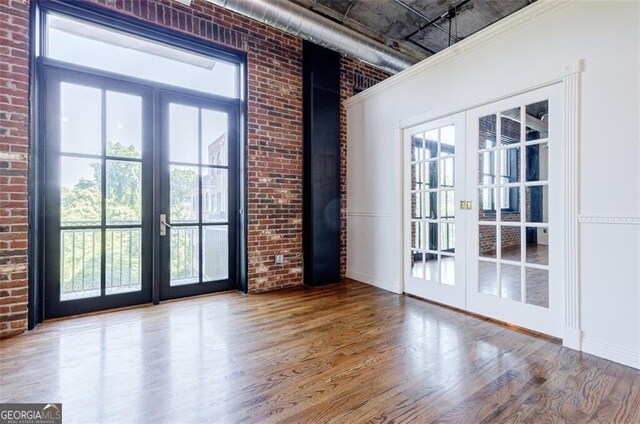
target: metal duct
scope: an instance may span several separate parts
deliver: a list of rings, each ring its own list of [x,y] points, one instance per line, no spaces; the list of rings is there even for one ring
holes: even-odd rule
[[[371,40],[365,36],[332,21],[322,17],[288,0],[206,0],[212,3],[243,15],[328,48],[361,60],[393,73],[397,73],[415,64],[418,61],[389,47]]]

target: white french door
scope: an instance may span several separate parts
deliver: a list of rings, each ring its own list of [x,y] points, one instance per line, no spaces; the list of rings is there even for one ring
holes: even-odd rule
[[[404,133],[405,153],[405,207],[408,216],[405,222],[405,238],[408,242],[404,256],[406,273],[405,292],[462,309],[465,305],[464,267],[465,247],[465,223],[458,211],[456,200],[464,198],[464,179],[465,123],[464,112],[411,128]]]
[[[479,107],[449,117],[406,129],[404,133],[405,157],[405,292],[553,336],[561,336],[563,255],[561,234],[562,228],[562,108],[559,86],[550,86]],[[441,161],[442,140],[426,134],[441,134],[444,128],[453,128],[455,139],[453,186],[441,186],[442,178],[447,178],[446,169],[429,172],[432,163]],[[451,254],[442,243],[448,225],[453,225],[455,242]],[[420,147],[425,143],[437,143],[436,155]],[[455,270],[453,279],[447,276],[448,266]],[[440,195],[444,191],[452,192],[453,198]]]

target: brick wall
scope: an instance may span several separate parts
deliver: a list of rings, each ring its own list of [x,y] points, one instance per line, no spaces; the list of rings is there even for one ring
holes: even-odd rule
[[[29,27],[28,23],[29,13],[28,0],[1,0],[0,5],[0,337],[21,332],[26,329],[28,292],[27,284],[27,235],[28,227],[27,204],[28,135],[29,113]]]
[[[169,0],[85,0],[139,19],[196,36],[216,44],[248,52],[248,218],[249,291],[255,292],[302,284],[302,40],[201,0],[194,0],[190,8]],[[0,313],[1,318],[0,337],[26,329],[27,277],[27,197],[28,101],[28,0],[1,0],[0,5],[0,80],[2,87],[0,98]],[[342,61],[341,95],[343,99],[385,78],[388,74],[362,62],[344,57]],[[342,276],[346,262],[346,114],[343,107],[341,113],[342,173]],[[277,252],[285,255],[285,265],[275,265],[272,258]]]

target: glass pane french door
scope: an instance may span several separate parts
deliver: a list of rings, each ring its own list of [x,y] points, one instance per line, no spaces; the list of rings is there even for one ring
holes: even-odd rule
[[[150,216],[151,188],[150,180],[152,169],[151,159],[152,93],[148,88],[74,72],[47,69],[46,74],[44,147],[46,160],[44,165],[45,187],[45,266],[46,270],[45,313],[47,318],[147,302],[151,301],[151,270],[145,263],[151,255]]]
[[[405,164],[405,292],[431,300],[464,309],[465,226],[458,201],[464,199],[464,169],[465,133],[464,114],[458,114],[404,130]]]
[[[237,113],[234,107],[193,96],[163,93],[161,98],[160,209],[160,233],[161,299],[168,299],[235,288],[235,257],[237,201],[236,196]]]
[[[562,204],[559,193],[562,182],[559,174],[562,146],[560,134],[561,120],[558,87],[552,86],[477,108],[467,112],[468,153],[467,169],[476,170],[467,179],[471,196],[477,204],[470,216],[470,256],[468,268],[467,310],[553,336],[560,336],[560,292],[562,257],[558,235]]]

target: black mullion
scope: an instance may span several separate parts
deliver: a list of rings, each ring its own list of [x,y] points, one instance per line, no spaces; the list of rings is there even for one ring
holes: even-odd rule
[[[226,165],[204,164],[202,163],[198,164],[185,162],[175,161],[170,161],[170,165],[181,166],[201,166],[206,168],[219,169],[228,170],[230,166]]]
[[[91,159],[101,160],[103,157],[103,155],[97,154],[75,153],[71,152],[64,152],[62,151],[58,154],[62,157],[82,158]]]
[[[101,116],[102,158],[101,181],[101,262],[101,297],[104,297],[106,292],[106,182],[107,175],[106,170],[107,163],[106,160],[106,152],[107,148],[106,143],[106,90],[102,88],[101,107]]]
[[[107,160],[117,161],[134,162],[141,163],[143,162],[142,158],[141,158],[120,157],[116,156],[107,155],[105,156]]]
[[[198,111],[198,159],[199,165],[198,169],[199,179],[199,221],[198,225],[199,237],[198,249],[199,267],[199,282],[203,283],[203,254],[202,256],[203,232],[202,224],[203,218],[202,183],[202,110],[199,106]]]

